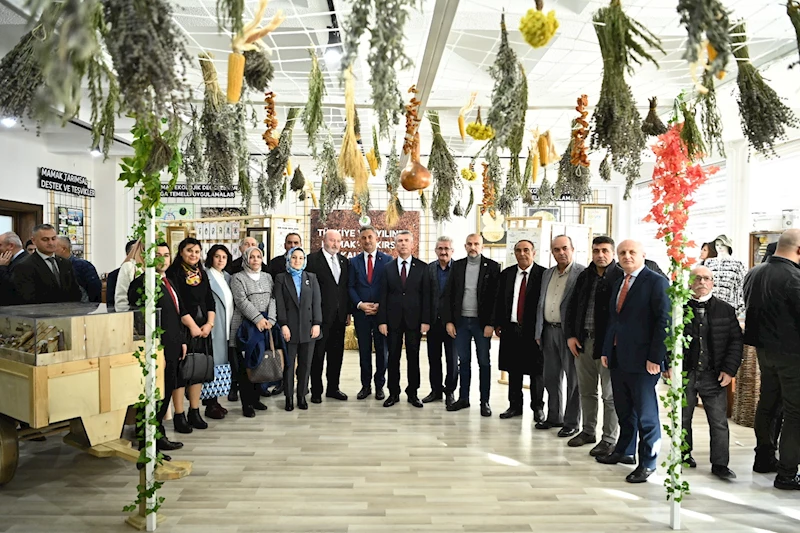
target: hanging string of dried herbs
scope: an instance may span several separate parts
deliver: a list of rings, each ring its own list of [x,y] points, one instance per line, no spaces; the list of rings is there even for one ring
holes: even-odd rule
[[[304,129],[308,137],[308,144],[311,150],[312,158],[316,159],[317,153],[317,134],[324,121],[322,106],[322,100],[326,92],[324,80],[316,53],[313,49],[309,49],[312,65],[309,75],[308,88],[309,93],[307,102],[302,114],[302,121]]]
[[[106,64],[100,62],[96,56],[90,62],[88,66],[87,78],[89,91],[89,97],[92,109],[90,121],[92,129],[92,147],[100,147],[102,138],[102,150],[104,157],[104,161],[108,159],[110,149],[114,142],[115,126],[116,118],[119,114],[120,108],[120,99],[119,87],[116,77]],[[104,79],[106,88],[103,92]]]
[[[505,186],[496,203],[497,210],[507,217],[513,214],[515,204],[521,195],[521,175],[519,161],[518,157],[512,156]]]
[[[585,141],[588,135],[588,129],[589,125],[585,118],[589,115],[585,108],[588,106],[588,96],[584,94],[577,99],[576,111],[580,114],[575,120],[572,129],[572,143],[570,161],[572,165],[577,165],[588,168],[590,164],[586,150]]]
[[[738,60],[738,70],[737,81],[739,92],[737,101],[739,108],[743,133],[752,147],[766,157],[776,156],[774,145],[776,141],[786,139],[786,127],[800,127],[800,123],[797,118],[772,88],[768,86],[760,74],[749,60],[745,23],[741,22],[731,31],[734,44],[734,55]]]
[[[599,174],[602,180],[607,182],[611,180],[612,175],[611,174],[611,166],[609,160],[609,155],[607,154],[604,158],[599,167]]]
[[[494,81],[494,85],[491,98],[491,108],[487,116],[486,124],[494,129],[494,141],[493,146],[500,148],[508,147],[508,140],[512,130],[524,121],[524,113],[518,103],[520,78],[519,63],[516,54],[509,44],[504,12],[501,16],[500,46],[494,64],[490,67],[489,72]]]
[[[641,118],[636,106],[631,89],[625,80],[625,73],[634,74],[634,64],[639,65],[648,60],[658,67],[658,62],[645,50],[645,46],[664,52],[660,40],[642,25],[625,14],[619,0],[612,0],[609,6],[598,10],[593,19],[595,31],[597,35],[603,60],[603,75],[600,98],[592,118],[594,125],[591,144],[592,149],[606,148],[611,155],[613,167],[627,178],[624,199],[629,199],[631,186],[639,176],[641,164],[641,153],[647,141],[641,129]]]
[[[534,163],[534,153],[532,149],[529,149],[524,170],[521,177],[520,189],[522,201],[526,205],[533,205],[534,201],[531,191]]]
[[[329,213],[347,200],[347,186],[345,181],[339,173],[338,166],[337,157],[332,140],[329,136],[323,143],[319,158],[317,161],[316,171],[322,178],[319,198],[320,220],[325,222]]]
[[[450,220],[454,199],[454,193],[461,190],[461,185],[458,176],[458,169],[454,158],[442,135],[438,112],[430,109],[427,114],[432,127],[433,139],[427,166],[433,177],[434,185],[431,206],[431,213],[436,222]]]
[[[494,146],[487,146],[484,166],[483,197],[482,201],[481,214],[485,214],[488,210],[492,218],[496,218],[496,204],[500,190],[502,178],[502,169],[495,139],[488,143]]]
[[[355,104],[355,87],[352,72],[349,68],[345,73],[345,103],[346,127],[338,162],[340,174],[344,177],[351,177],[354,181],[354,195],[361,195],[364,191],[368,191],[368,175],[364,158],[358,146],[355,124],[356,117]]]
[[[205,86],[203,111],[200,119],[203,136],[205,140],[205,157],[207,168],[207,182],[214,187],[233,185],[233,181],[238,172],[238,160],[237,149],[233,135],[236,130],[236,122],[235,111],[226,102],[226,98],[219,85],[217,73],[210,54],[204,53],[199,56]]]
[[[701,122],[706,146],[710,152],[713,148],[722,158],[726,157],[723,138],[722,137],[723,128],[721,116],[717,105],[714,78],[710,71],[706,71],[703,76],[703,86],[708,90],[704,93],[698,93],[698,103],[700,107],[701,115]]]
[[[301,170],[299,165],[294,171],[290,184],[290,189],[294,192],[300,192],[304,189],[306,182],[305,177]]]
[[[555,186],[554,194],[556,198],[560,198],[565,194],[570,194],[572,201],[582,201],[591,196],[591,191],[590,184],[591,174],[588,169],[580,164],[573,164],[572,154],[576,140],[572,139],[562,156],[559,163],[558,176]],[[573,128],[577,126],[577,121],[573,121]]]
[[[543,207],[551,205],[555,202],[556,198],[554,191],[554,187],[550,183],[548,179],[545,174],[537,191],[538,193],[539,202],[538,203],[539,207]]]
[[[642,130],[645,135],[650,136],[654,136],[656,137],[666,133],[667,129],[657,112],[657,97],[649,98],[649,112],[642,124]]]
[[[268,192],[268,203],[262,203],[262,208],[266,211],[273,210],[276,206],[279,199],[284,199],[286,192],[286,178],[284,173],[286,169],[291,153],[293,130],[296,121],[300,113],[300,108],[290,108],[288,112],[286,121],[280,135],[277,147],[269,152],[267,159],[267,175],[266,184]]]
[[[275,104],[275,93],[271,91],[265,93],[265,115],[264,124],[266,125],[266,129],[262,136],[269,150],[273,150],[278,144],[278,137],[276,133],[278,122]]]
[[[397,152],[396,143],[392,142],[392,148],[387,163],[385,178],[386,186],[389,198],[386,215],[386,223],[388,228],[394,228],[402,215],[404,214],[404,209],[398,195],[401,186],[400,181],[401,170],[399,164],[399,156]]]
[[[225,31],[229,31],[234,34],[242,33],[244,26],[243,20],[245,8],[245,0],[217,0],[216,9],[216,14],[220,29]]]
[[[377,168],[381,168],[382,164],[382,159],[381,157],[378,136],[377,130],[373,124],[372,131],[373,147],[374,152],[375,160]]]
[[[256,183],[257,193],[259,200],[259,205],[264,206],[269,205],[272,201],[272,195],[267,181],[266,158],[261,159],[260,172]]]
[[[731,38],[729,32],[730,23],[728,16],[728,12],[719,0],[678,0],[677,10],[681,17],[680,21],[687,29],[688,36],[685,53],[682,58],[693,64],[698,63],[702,55],[700,52],[706,38],[708,40],[709,54],[709,63],[708,68],[713,76],[724,71],[725,67],[731,56]],[[713,60],[710,55],[714,55]]]
[[[697,125],[695,117],[694,108],[690,109],[689,105],[682,99],[680,99],[679,107],[683,118],[683,126],[681,130],[680,137],[683,142],[686,149],[686,154],[690,161],[694,162],[698,159],[703,159],[706,152],[706,148],[700,131]]]
[[[191,60],[186,50],[186,43],[183,32],[176,25],[169,0],[102,0],[106,22],[109,26],[108,32],[113,38],[105,39],[104,43],[112,59],[114,70],[117,74],[125,111],[138,116],[154,115],[177,120],[180,109],[191,96],[191,90],[187,83],[186,72]]]
[[[200,120],[199,116],[195,107],[191,105],[191,119],[189,132],[184,139],[181,151],[183,155],[181,170],[185,178],[187,189],[191,193],[194,184],[206,182],[207,178],[204,151],[204,139],[201,131]]]
[[[258,45],[256,49],[243,51],[245,61],[244,72],[244,80],[251,89],[261,92],[266,90],[274,77],[274,67],[270,61],[268,53],[262,46]]]
[[[798,50],[800,53],[800,0],[787,0],[787,13],[794,28],[796,35]],[[800,60],[789,65],[789,69],[795,66],[800,65]]]
[[[237,150],[238,187],[241,198],[242,206],[246,213],[249,212],[252,198],[252,192],[250,174],[250,157],[249,144],[247,132],[247,116],[245,103],[241,101],[235,107],[235,121],[236,119],[234,138],[234,144]]]
[[[515,88],[516,90],[514,101],[515,109],[515,115],[519,117],[517,122],[512,124],[507,141],[507,146],[513,159],[518,157],[522,150],[522,146],[525,129],[525,121],[528,104],[528,86],[527,77],[521,61],[518,65],[518,82]]]

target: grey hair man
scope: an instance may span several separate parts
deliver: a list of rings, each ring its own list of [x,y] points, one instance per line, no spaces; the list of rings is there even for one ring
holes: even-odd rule
[[[89,261],[76,257],[73,253],[72,243],[69,237],[61,235],[57,237],[56,255],[71,262],[74,270],[76,280],[81,290],[81,301],[85,303],[88,302],[94,302],[99,303],[102,298],[102,283],[99,277],[96,269]]]

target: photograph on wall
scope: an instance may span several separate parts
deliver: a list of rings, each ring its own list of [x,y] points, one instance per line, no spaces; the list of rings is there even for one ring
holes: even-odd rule
[[[187,232],[184,227],[176,226],[168,227],[166,231],[167,243],[170,249],[172,257],[178,257],[178,247],[181,241],[187,237]]]
[[[612,210],[613,208],[611,204],[581,204],[580,209],[580,223],[592,227],[592,238],[599,236],[610,236],[612,231]]]
[[[385,222],[386,216],[386,211],[380,210],[369,210],[367,215],[361,217],[350,210],[335,210],[330,212],[324,224],[319,218],[319,209],[311,209],[311,240],[309,252],[321,249],[324,232],[328,229],[338,230],[342,236],[342,244],[341,253],[348,257],[353,257],[362,251],[359,241],[359,230],[362,225],[372,225],[377,230],[378,250],[396,257],[394,238],[399,231],[406,230],[410,231],[414,237],[414,245],[412,251],[412,255],[419,257],[420,229],[420,211],[405,211],[393,229],[388,229]]]
[[[160,222],[167,222],[177,220],[189,220],[195,218],[195,212],[194,205],[190,203],[165,203],[156,208],[156,220]]]
[[[532,218],[537,218],[546,221],[555,222],[559,222],[561,213],[560,207],[526,207],[526,216]]]
[[[488,210],[482,214],[481,211],[482,205],[480,204],[475,207],[477,218],[477,222],[476,231],[483,237],[484,247],[505,247],[507,240],[506,230],[507,226],[504,216],[497,211],[493,218]]]

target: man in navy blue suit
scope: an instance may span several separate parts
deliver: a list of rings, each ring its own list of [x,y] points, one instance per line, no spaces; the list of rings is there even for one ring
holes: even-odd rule
[[[386,379],[386,372],[388,361],[388,347],[386,337],[378,331],[377,317],[379,306],[381,282],[385,266],[392,260],[391,256],[377,250],[377,232],[373,226],[364,226],[360,228],[359,237],[363,252],[350,260],[349,277],[349,289],[350,299],[355,307],[353,314],[359,349],[362,388],[357,395],[357,399],[362,400],[368,397],[371,393],[372,367],[372,349],[374,341],[376,352],[376,370],[374,376],[377,400],[385,400],[383,389]]]
[[[637,433],[639,438],[638,450],[639,463],[636,469],[625,478],[628,483],[643,483],[655,471],[661,436],[657,395],[655,389],[662,371],[666,369],[666,349],[665,342],[670,311],[667,280],[645,266],[643,246],[638,242],[626,239],[618,247],[619,266],[624,270],[624,277],[616,281],[611,293],[609,322],[603,348],[602,364],[610,369],[615,408],[619,419],[620,435],[614,451],[609,456],[596,456],[597,461],[606,464],[635,464]]]

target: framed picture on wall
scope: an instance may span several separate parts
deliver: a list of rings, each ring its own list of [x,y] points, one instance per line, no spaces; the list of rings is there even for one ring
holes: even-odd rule
[[[537,218],[547,221],[560,222],[560,213],[561,215],[560,207],[526,207],[526,217]]]
[[[476,231],[483,237],[484,247],[505,247],[507,242],[507,224],[504,217],[501,213],[497,212],[495,217],[492,217],[488,211],[481,215],[481,204],[475,206],[477,217],[477,222]]]
[[[598,236],[612,236],[612,214],[613,206],[610,204],[580,204],[580,223],[591,226],[592,230],[592,239]]]
[[[187,232],[186,228],[179,226],[168,226],[166,229],[166,236],[168,245],[173,258],[177,257],[179,243],[187,237]]]

